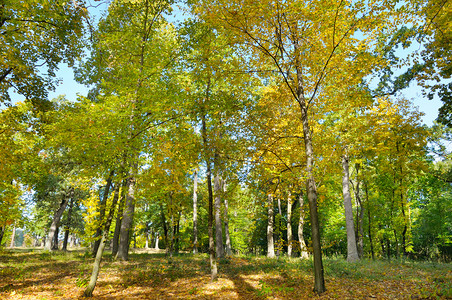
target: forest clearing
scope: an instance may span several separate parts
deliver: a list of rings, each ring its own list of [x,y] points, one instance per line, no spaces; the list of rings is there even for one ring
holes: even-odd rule
[[[451,297],[452,221],[452,0],[0,0],[0,297],[12,299],[69,299],[92,296],[101,299],[156,299],[163,298],[240,299],[423,299]],[[442,105],[430,122],[425,122],[423,111],[433,99]],[[56,74],[64,68],[70,85]],[[61,83],[63,93],[52,94]]]
[[[450,299],[452,295],[452,264],[428,262],[365,260],[350,265],[341,258],[326,258],[324,262],[327,291],[318,297],[312,290],[312,260],[292,259],[285,257],[274,259],[263,257],[241,256],[226,258],[219,262],[220,273],[218,281],[211,283],[207,255],[181,254],[174,256],[170,262],[164,254],[151,249],[132,254],[129,262],[114,261],[106,255],[103,268],[94,295],[94,299]],[[52,253],[39,250],[22,249],[13,251],[4,251],[0,253],[0,299],[81,299],[90,271],[90,258],[82,251]]]

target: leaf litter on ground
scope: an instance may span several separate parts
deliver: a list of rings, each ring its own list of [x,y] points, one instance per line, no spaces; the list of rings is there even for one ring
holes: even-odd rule
[[[293,258],[270,259],[263,257],[242,256],[226,258],[219,261],[219,278],[214,283],[210,281],[207,255],[180,254],[168,259],[161,251],[142,251],[130,254],[130,260],[126,262],[117,262],[106,254],[94,293],[94,299],[284,299],[452,299],[452,265],[443,263],[403,261],[365,260],[352,264],[337,258],[324,258],[324,265],[327,291],[319,296],[313,293],[312,261]],[[92,260],[82,251],[57,252],[31,251],[11,251],[1,250],[0,255],[0,299],[83,299],[82,294],[91,273]]]

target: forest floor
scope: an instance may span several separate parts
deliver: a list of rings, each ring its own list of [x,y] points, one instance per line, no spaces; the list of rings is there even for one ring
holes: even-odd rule
[[[104,258],[93,299],[283,299],[452,299],[452,264],[429,262],[366,260],[356,263],[348,263],[342,259],[324,258],[325,280],[327,291],[320,296],[316,296],[312,291],[313,283],[312,261],[286,258],[272,259],[261,257],[233,257],[221,260],[219,264],[219,280],[213,283],[210,282],[208,258],[206,254],[179,254],[169,261],[163,253],[137,251],[130,255],[129,262],[117,262],[107,253]],[[90,276],[93,260],[87,252],[81,251],[58,252],[52,253],[40,250],[19,249],[15,250],[0,250],[0,299],[82,299],[82,294]]]

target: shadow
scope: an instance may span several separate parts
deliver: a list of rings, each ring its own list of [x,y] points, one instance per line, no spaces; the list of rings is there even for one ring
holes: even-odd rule
[[[0,293],[7,292],[13,290],[22,290],[30,287],[44,285],[47,283],[57,283],[67,277],[77,277],[78,271],[84,262],[77,258],[71,257],[66,261],[56,261],[55,259],[61,258],[65,256],[64,252],[58,253],[38,251],[34,250],[30,251],[25,251],[21,249],[20,251],[2,252],[0,256],[1,269],[0,274]]]

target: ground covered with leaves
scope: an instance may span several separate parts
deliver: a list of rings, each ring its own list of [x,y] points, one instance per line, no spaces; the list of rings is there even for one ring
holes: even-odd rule
[[[169,260],[164,253],[133,253],[128,262],[116,262],[106,253],[93,299],[313,299],[447,299],[452,298],[452,265],[432,262],[392,261],[366,261],[350,264],[341,259],[324,258],[325,276],[327,291],[320,296],[316,296],[312,291],[313,283],[312,261],[286,258],[272,259],[261,257],[233,257],[219,261],[219,280],[211,284],[207,255],[180,254]],[[80,251],[51,253],[36,249],[30,250],[0,251],[0,299],[80,299],[89,278],[93,260],[87,253]]]

